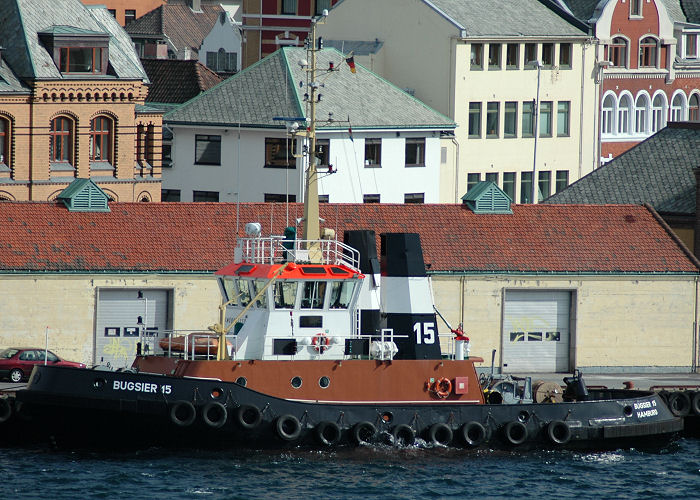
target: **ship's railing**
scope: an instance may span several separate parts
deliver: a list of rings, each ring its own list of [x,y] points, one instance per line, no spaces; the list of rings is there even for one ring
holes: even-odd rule
[[[239,238],[235,258],[236,262],[248,262],[260,264],[270,264],[283,262],[310,263],[310,262],[331,265],[343,264],[355,270],[359,270],[359,251],[335,239],[307,240],[287,240],[280,236],[270,236],[272,237]]]

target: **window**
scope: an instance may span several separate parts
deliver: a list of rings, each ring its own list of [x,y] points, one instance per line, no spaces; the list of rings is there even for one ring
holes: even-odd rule
[[[698,34],[685,34],[685,56],[688,58],[698,58]]]
[[[351,281],[333,281],[331,284],[331,290],[329,308],[334,309],[340,308],[345,309],[349,307],[353,294],[355,286],[355,283]]]
[[[326,10],[330,10],[331,8],[331,0],[316,0],[315,5],[316,3],[315,14],[316,15],[322,15],[324,9]]]
[[[4,118],[0,117],[0,165],[10,166],[10,160],[9,153],[10,149],[9,144],[10,131],[9,120]]]
[[[329,197],[329,195],[325,194],[327,195],[319,195],[318,197],[319,203],[328,203],[330,202]]]
[[[489,69],[501,69],[501,44],[495,44],[491,43],[493,44],[489,44],[489,59],[488,63]]]
[[[419,203],[424,203],[424,193],[406,193],[404,196],[404,203],[409,204],[414,203],[421,204]]]
[[[608,59],[613,67],[627,67],[627,61],[628,43],[626,39],[621,37],[614,37],[611,44],[608,49]]]
[[[483,69],[483,44],[477,44],[471,43],[470,68],[472,70],[479,70]]]
[[[219,202],[219,192],[207,191],[193,191],[193,202]]]
[[[265,138],[265,168],[290,168],[294,169],[296,166],[296,161],[293,155],[294,155],[296,147],[296,141],[285,138]],[[288,150],[290,143],[292,148],[291,152]]]
[[[381,164],[381,139],[365,139],[365,167],[379,167]]]
[[[506,102],[504,110],[504,137],[516,137],[517,133],[517,102]]]
[[[469,192],[474,186],[480,182],[480,173],[468,173],[467,178],[467,192]]]
[[[161,189],[161,202],[179,202],[181,198],[181,194],[180,190],[176,189]]]
[[[406,140],[405,149],[405,164],[408,166],[425,166],[425,139],[420,138],[411,138]]]
[[[570,101],[559,101],[557,109],[557,136],[570,136]]]
[[[683,98],[681,94],[676,94],[672,100],[671,109],[671,113],[670,120],[676,122],[683,120]]]
[[[481,102],[471,102],[469,105],[469,128],[468,133],[470,138],[477,138],[481,137],[480,125],[481,123]]]
[[[614,128],[614,119],[613,121],[614,113],[614,99],[612,95],[607,95],[603,101],[602,107],[601,126],[601,130],[602,134],[607,135],[612,135]]]
[[[569,171],[565,170],[560,170],[556,172],[556,180],[555,189],[556,193],[557,193],[565,189],[568,185],[569,175]]]
[[[552,101],[540,101],[539,126],[539,137],[552,137]]]
[[[632,114],[632,104],[631,99],[627,94],[621,97],[618,107],[617,120],[617,134],[630,134],[630,121]]]
[[[325,292],[327,283],[324,281],[305,281],[301,283],[303,287],[302,292],[301,309],[322,309],[325,296]]]
[[[200,165],[221,165],[221,135],[203,135],[195,134],[195,159],[194,163]]]
[[[537,55],[537,44],[533,43],[525,43],[525,61],[524,63],[526,67],[532,68],[531,62],[532,63],[538,60]]]
[[[72,163],[73,127],[73,121],[66,117],[57,117],[51,121],[50,132],[50,162],[61,162]]]
[[[315,146],[315,155],[317,162],[317,166],[324,167],[328,167],[329,163],[329,153],[330,139],[316,139]]]
[[[492,182],[497,185],[498,185],[498,180],[499,174],[497,173],[486,173],[485,178],[486,181],[488,182]]]
[[[541,201],[549,197],[551,193],[551,171],[542,171],[538,173],[538,201]]]
[[[532,172],[521,172],[520,191],[520,203],[531,203],[533,185],[532,176]]]
[[[61,72],[65,74],[76,73],[103,73],[102,68],[102,63],[103,49],[100,47],[62,47],[60,50],[60,58],[59,67]]]
[[[129,24],[136,19],[136,11],[133,9],[126,9],[125,12],[125,26]]]
[[[527,101],[523,102],[522,117],[522,137],[534,137],[534,110],[533,112],[534,105],[534,101]]]
[[[640,45],[640,52],[639,67],[656,67],[657,63],[657,40],[652,37],[646,37],[641,40]]]
[[[226,52],[224,48],[221,48],[216,52],[207,51],[206,56],[206,65],[214,71],[221,72],[233,72],[237,71],[237,53],[233,52]]]
[[[486,127],[486,136],[493,138],[499,136],[499,102],[487,102]]]
[[[512,43],[507,45],[506,50],[506,69],[518,69],[519,65],[519,44]]]
[[[700,95],[696,93],[692,95],[689,99],[689,103],[688,108],[689,115],[688,120],[692,122],[700,122]]]
[[[294,15],[298,14],[297,13],[297,0],[282,0],[282,10],[281,14]]]
[[[380,203],[380,195],[378,194],[364,194],[363,197],[363,203]]]
[[[641,17],[642,15],[642,1],[644,0],[630,0],[630,17]]]
[[[277,203],[296,202],[296,195],[292,194],[284,194],[264,193],[264,202],[269,203]]]
[[[90,138],[90,161],[98,161],[111,162],[112,124],[112,120],[103,116],[98,116],[91,121]]]
[[[516,172],[505,172],[503,175],[503,191],[509,196],[511,200],[515,200],[515,186]]]
[[[554,44],[550,43],[543,43],[542,46],[542,64],[544,68],[550,68],[553,66],[554,56]]]
[[[108,9],[108,11],[112,16],[112,17],[116,18],[116,9]]]
[[[562,69],[570,69],[572,66],[572,43],[562,43],[559,48],[560,52],[559,53],[559,67]]]
[[[666,118],[666,102],[662,94],[657,94],[654,98],[652,103],[651,118],[651,132],[654,133],[660,130],[665,127],[666,123],[665,116]]]
[[[647,133],[647,116],[648,112],[649,104],[648,98],[644,95],[640,95],[637,99],[635,105],[635,132],[639,134],[643,134]]]
[[[278,309],[293,309],[295,304],[298,286],[298,281],[277,281],[274,285],[274,306]]]

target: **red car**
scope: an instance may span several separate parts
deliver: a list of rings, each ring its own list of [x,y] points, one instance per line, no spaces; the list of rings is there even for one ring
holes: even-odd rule
[[[85,368],[85,364],[64,360],[60,358],[52,352],[43,349],[33,348],[8,348],[0,351],[0,378],[8,378],[13,382],[18,382],[28,378],[34,366],[40,364],[50,364],[56,366],[67,366],[72,367]]]

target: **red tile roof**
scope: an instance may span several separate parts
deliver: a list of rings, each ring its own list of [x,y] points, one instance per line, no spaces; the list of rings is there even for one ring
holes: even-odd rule
[[[377,232],[419,232],[423,244],[425,260],[431,271],[459,272],[616,273],[698,273],[697,262],[648,208],[632,205],[514,205],[511,215],[475,214],[462,205],[321,204],[321,217],[325,219],[323,226],[335,229],[340,240],[344,229],[369,228]],[[222,203],[110,203],[111,213],[89,213],[69,212],[61,203],[31,202],[2,202],[0,208],[0,271],[181,271],[214,271],[231,262],[235,246],[236,204]],[[241,234],[246,222],[256,221],[262,224],[264,234],[282,234],[287,222],[287,207],[283,204],[241,203],[238,217]],[[289,204],[288,219],[292,224],[303,212],[301,204]]]
[[[140,59],[151,83],[146,102],[165,103],[183,103],[221,82],[222,78],[198,61],[192,60],[162,59]]]

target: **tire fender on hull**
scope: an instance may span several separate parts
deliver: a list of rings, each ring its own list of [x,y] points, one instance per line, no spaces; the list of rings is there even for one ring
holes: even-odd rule
[[[668,406],[670,410],[675,416],[680,417],[684,417],[689,415],[691,408],[691,401],[689,395],[684,391],[676,391],[670,394],[668,402]]]
[[[700,416],[700,391],[697,391],[693,396],[691,403],[693,413],[698,416]]]
[[[301,424],[297,418],[290,414],[286,414],[277,418],[275,422],[275,430],[280,438],[286,441],[292,441],[297,439],[301,432]]]
[[[213,428],[220,428],[226,423],[228,415],[226,407],[222,404],[218,402],[209,402],[202,408],[202,418],[206,425]]]
[[[366,421],[362,421],[354,425],[351,432],[353,441],[358,445],[364,445],[371,444],[374,440],[376,436],[377,432],[376,427],[370,422]]]
[[[185,427],[189,426],[195,421],[196,415],[196,410],[193,404],[187,401],[177,401],[171,406],[170,413],[170,419],[176,426]]]
[[[393,429],[391,434],[393,438],[393,444],[397,446],[410,446],[414,444],[415,440],[415,433],[413,429],[409,426],[405,424],[399,424]]]
[[[342,435],[341,429],[336,423],[329,421],[323,421],[316,426],[315,433],[318,440],[321,444],[328,446],[336,445],[340,442]]]
[[[572,435],[571,430],[568,424],[561,420],[552,420],[547,426],[547,436],[550,442],[556,445],[563,445],[569,442]]]
[[[428,434],[429,440],[433,445],[444,446],[448,446],[452,442],[453,436],[453,432],[450,426],[444,423],[434,423],[430,428]]]
[[[516,446],[524,443],[528,438],[528,431],[526,425],[519,421],[512,421],[504,426],[504,436],[507,442],[511,444]]]
[[[236,421],[243,428],[248,430],[256,428],[262,422],[262,413],[256,406],[250,405],[241,405],[236,411]]]
[[[466,423],[461,427],[460,431],[463,439],[466,444],[471,447],[475,447],[479,446],[485,442],[488,436],[486,428],[479,422],[472,421]]]

